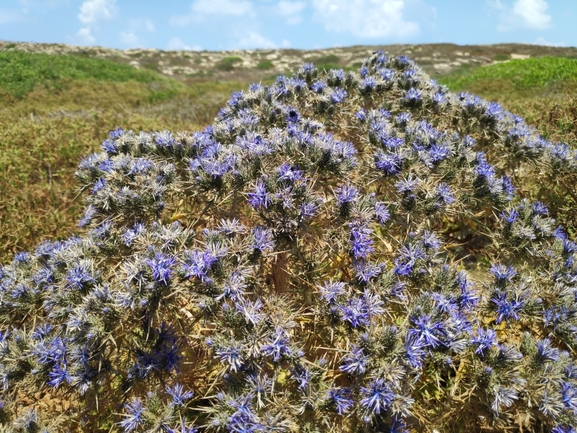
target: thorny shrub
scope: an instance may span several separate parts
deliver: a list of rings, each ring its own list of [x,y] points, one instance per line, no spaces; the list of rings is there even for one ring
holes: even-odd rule
[[[255,85],[233,95],[210,127],[194,133],[112,131],[99,152],[85,158],[76,175],[88,193],[81,234],[62,241],[40,244],[34,252],[18,254],[0,270],[0,379],[2,394],[1,420],[8,430],[31,432],[53,430],[180,432],[375,432],[483,430],[574,432],[577,421],[577,263],[577,246],[549,215],[546,205],[523,198],[512,181],[535,169],[560,175],[577,172],[576,152],[565,145],[548,143],[519,117],[468,93],[451,94],[405,57],[391,58],[379,51],[365,61],[359,73],[322,72],[307,63],[291,78],[280,76],[272,86]]]

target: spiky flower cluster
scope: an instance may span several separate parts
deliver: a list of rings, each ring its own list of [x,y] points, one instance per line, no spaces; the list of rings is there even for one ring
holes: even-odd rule
[[[81,236],[39,245],[35,252],[18,254],[0,270],[0,345],[1,421],[16,431],[38,431],[42,428],[164,432],[260,432],[453,431],[465,429],[572,431],[577,422],[577,246],[549,215],[546,205],[517,197],[513,180],[536,167],[577,171],[575,151],[547,142],[515,115],[469,94],[451,94],[405,57],[390,58],[379,51],[366,60],[359,73],[334,70],[323,72],[306,63],[293,77],[279,77],[271,87],[257,84],[233,95],[211,127],[192,133],[112,131],[99,152],[81,162],[77,175],[88,195]]]

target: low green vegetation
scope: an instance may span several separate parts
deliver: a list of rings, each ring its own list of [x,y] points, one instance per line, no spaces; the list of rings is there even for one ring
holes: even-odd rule
[[[257,64],[256,69],[261,70],[268,70],[273,68],[274,66],[271,60],[266,59],[261,61]]]
[[[131,66],[107,60],[69,55],[54,55],[16,51],[0,51],[0,89],[17,99],[22,99],[39,85],[51,90],[67,90],[70,81],[82,81],[95,80],[101,82],[124,82],[133,81],[139,83],[156,84],[155,88],[162,93],[170,92],[175,93],[181,85],[149,70],[139,70]]]
[[[558,92],[564,89],[577,87],[577,59],[554,57],[546,57],[521,60],[514,60],[485,67],[475,68],[441,77],[438,81],[453,90],[467,90],[473,93],[488,93],[492,96],[521,94],[521,96],[542,95],[543,91]]]
[[[219,61],[216,65],[216,69],[223,71],[230,71],[234,69],[235,65],[242,62],[242,58],[237,56],[228,56]]]

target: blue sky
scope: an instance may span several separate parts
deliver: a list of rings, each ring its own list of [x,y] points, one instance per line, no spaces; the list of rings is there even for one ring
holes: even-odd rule
[[[565,46],[577,46],[577,1],[571,0],[185,0],[0,0],[0,40],[40,42],[119,48],[144,48],[214,50],[287,48],[310,49],[340,46],[426,43],[487,44],[510,42]]]

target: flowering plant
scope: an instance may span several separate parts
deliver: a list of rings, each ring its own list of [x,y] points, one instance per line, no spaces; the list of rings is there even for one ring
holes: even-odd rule
[[[390,58],[376,51],[357,73],[321,71],[306,63],[293,77],[279,77],[273,86],[254,85],[233,95],[210,127],[194,133],[112,131],[99,152],[85,158],[76,174],[88,194],[82,234],[62,241],[41,243],[34,252],[16,254],[12,262],[0,268],[0,345],[1,421],[16,431],[63,430],[177,432],[293,432],[420,431],[468,429],[573,431],[577,421],[577,285],[576,243],[553,221],[545,204],[519,197],[514,180],[535,167],[577,172],[575,151],[547,142],[517,116],[467,93],[451,94],[405,57]]]

